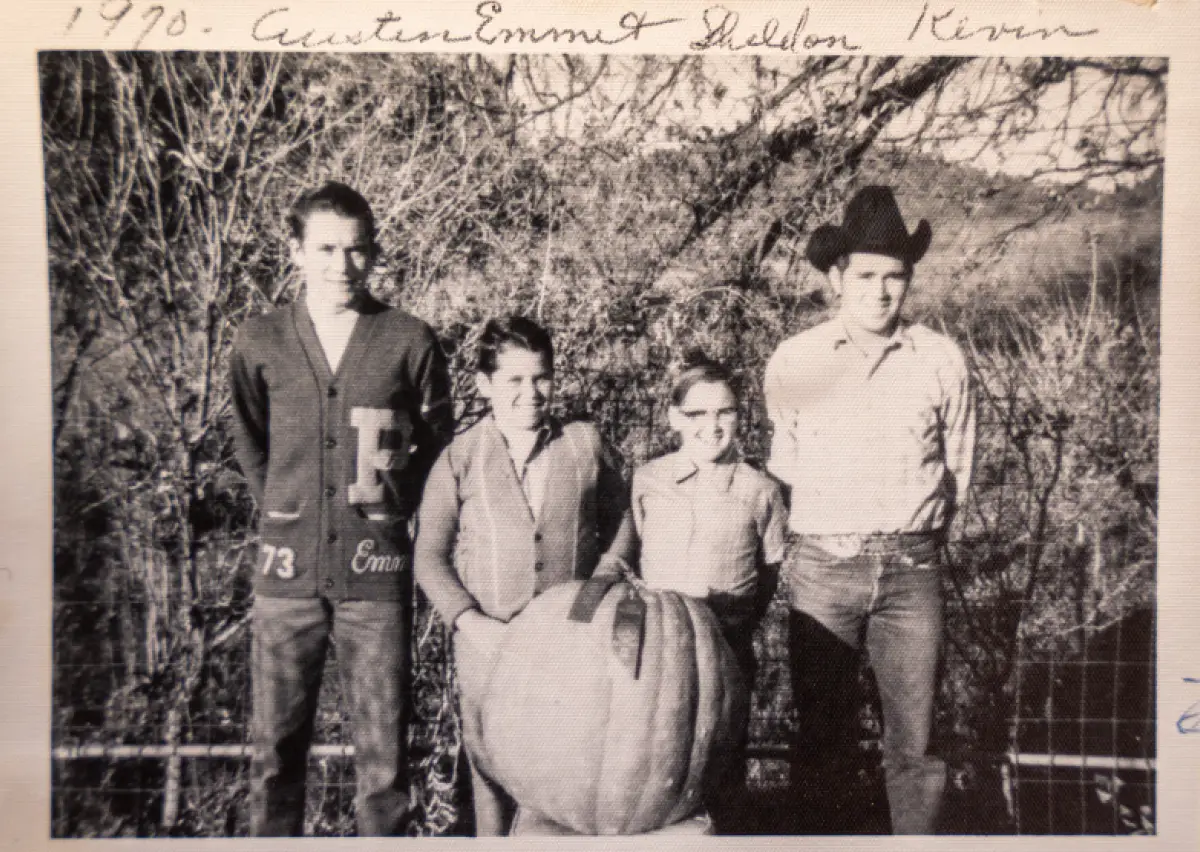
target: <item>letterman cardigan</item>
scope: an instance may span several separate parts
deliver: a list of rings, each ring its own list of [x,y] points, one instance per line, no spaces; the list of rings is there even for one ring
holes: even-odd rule
[[[233,432],[236,454],[260,508],[260,546],[255,571],[255,593],[265,596],[371,600],[407,600],[411,592],[411,545],[408,528],[430,466],[453,432],[453,416],[446,360],[429,326],[409,314],[369,299],[362,308],[337,371],[332,373],[303,300],[247,321],[239,331],[232,357]]]
[[[627,504],[628,493],[617,466],[612,462],[593,424],[579,422],[564,425],[552,418],[547,421],[540,445],[548,463],[540,514],[535,520],[500,431],[490,415],[459,436],[442,453],[429,476],[421,505],[415,555],[417,582],[448,626],[466,609],[477,608],[490,617],[508,621],[536,595],[558,583],[591,576],[602,553],[611,542]]]

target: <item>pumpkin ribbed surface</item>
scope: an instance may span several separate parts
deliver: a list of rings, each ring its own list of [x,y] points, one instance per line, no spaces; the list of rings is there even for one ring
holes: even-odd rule
[[[482,703],[482,764],[522,804],[582,834],[635,834],[654,830],[691,815],[701,804],[703,794],[746,711],[746,691],[733,655],[721,636],[715,619],[703,603],[673,592],[637,589],[623,581],[605,594],[589,623],[568,619],[581,582],[558,585],[537,598],[512,622],[490,672]],[[613,627],[619,600],[637,594],[646,605],[638,676],[614,650]]]

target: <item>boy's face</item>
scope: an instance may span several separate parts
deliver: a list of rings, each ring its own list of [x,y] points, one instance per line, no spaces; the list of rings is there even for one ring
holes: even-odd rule
[[[305,220],[303,239],[291,242],[293,259],[303,274],[309,303],[327,307],[346,306],[364,286],[373,258],[373,248],[366,223],[358,218],[346,216],[334,211],[314,211]]]
[[[680,433],[681,441],[680,452],[696,463],[712,463],[726,456],[733,444],[738,426],[738,414],[737,401],[731,389],[723,382],[699,382],[689,390],[681,405],[669,407],[668,416],[672,428]]]
[[[850,333],[860,331],[878,335],[890,335],[895,328],[911,282],[911,273],[901,259],[878,254],[857,252],[849,255],[849,262],[844,272],[835,265],[829,269],[829,278],[834,289],[841,297],[841,315]]]
[[[514,346],[505,346],[498,352],[496,370],[491,376],[481,373],[477,373],[477,387],[481,395],[489,400],[495,418],[502,431],[534,431],[539,427],[546,414],[553,397],[553,373],[544,355]]]

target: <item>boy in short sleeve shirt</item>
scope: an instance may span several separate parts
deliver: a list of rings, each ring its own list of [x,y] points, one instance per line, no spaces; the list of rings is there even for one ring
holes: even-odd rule
[[[642,578],[652,587],[671,589],[708,601],[752,686],[755,666],[751,640],[753,628],[774,586],[761,577],[763,566],[778,566],[783,560],[786,541],[786,509],[778,484],[740,459],[703,470],[676,452],[654,460],[637,469],[632,481],[630,513],[640,542],[640,555],[634,558],[641,567]]]

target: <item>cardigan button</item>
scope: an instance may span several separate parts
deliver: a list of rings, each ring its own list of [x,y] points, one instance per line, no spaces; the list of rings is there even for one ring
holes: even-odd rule
[[[542,572],[544,569],[544,562],[540,560],[535,562],[534,567],[535,572]]]
[[[327,498],[333,498],[336,494],[336,487],[332,485],[327,485],[324,489],[324,496]]]
[[[332,589],[335,584],[334,578],[327,578],[324,583],[324,587],[327,589]]]
[[[327,541],[332,544],[338,540],[338,535],[336,532],[332,531],[327,534]]]
[[[543,538],[541,532],[535,532],[532,539],[536,542],[541,542]]]
[[[325,441],[325,447],[330,449],[334,449],[337,445],[336,439],[332,437],[328,437]]]
[[[338,390],[336,386],[330,386],[327,390],[327,396],[330,398],[335,398],[338,394]]]

